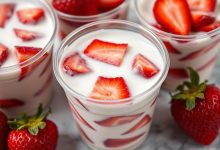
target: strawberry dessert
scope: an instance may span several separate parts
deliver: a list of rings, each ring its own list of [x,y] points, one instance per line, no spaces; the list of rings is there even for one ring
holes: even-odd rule
[[[45,106],[49,101],[51,94],[52,68],[51,64],[52,52],[52,46],[56,31],[56,26],[54,26],[56,20],[53,12],[49,6],[43,1],[29,1],[21,0],[17,1],[13,0],[2,0],[0,3],[0,110],[11,116],[17,115],[23,111],[30,112],[38,107],[41,102]]]
[[[189,78],[189,75],[186,68],[191,66],[198,72],[200,76],[202,81],[209,78],[212,72],[216,62],[219,44],[219,30],[220,25],[219,10],[220,8],[217,3],[217,0],[139,0],[135,2],[135,8],[139,19],[142,24],[149,28],[159,36],[164,43],[170,55],[171,61],[171,65],[168,76],[164,84],[165,87],[172,90],[178,85]]]
[[[168,71],[169,64],[168,55],[163,45],[151,32],[136,24],[124,21],[107,20],[109,21],[101,21],[85,25],[69,35],[63,43],[55,55],[54,63],[56,77],[64,89],[68,98],[70,107],[81,135],[85,142],[93,149],[121,150],[126,149],[133,149],[139,146],[144,140],[148,133],[152,119],[158,93]]]
[[[88,23],[100,20],[109,19],[126,19],[127,15],[128,4],[127,4],[126,0],[48,0],[54,8],[56,11],[58,15],[60,23],[60,38],[62,39],[68,34],[78,27]]]

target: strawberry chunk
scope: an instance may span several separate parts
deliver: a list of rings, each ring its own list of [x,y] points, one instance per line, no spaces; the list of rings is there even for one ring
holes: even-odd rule
[[[209,32],[216,29],[220,27],[220,22],[214,22],[214,23],[207,26],[202,27],[197,29],[197,31]]]
[[[171,45],[171,43],[167,41],[163,41],[163,42],[167,49],[169,53],[176,54],[181,54],[181,52],[179,51]]]
[[[123,59],[128,47],[128,44],[117,44],[103,41],[96,39],[85,49],[84,54],[94,59],[107,63],[112,65],[119,66],[121,65]]]
[[[189,5],[191,10],[196,10],[210,12],[210,11],[214,11],[216,6],[216,0],[187,0],[187,1]]]
[[[23,23],[24,24],[35,24],[41,19],[44,17],[44,10],[40,8],[31,8],[29,9],[24,9],[17,11],[17,15],[19,19],[19,21]]]
[[[155,18],[157,21],[165,30],[174,34],[184,35],[188,35],[190,31],[191,27],[191,16],[189,7],[186,1],[184,0],[157,0],[155,3],[153,10]]]
[[[25,104],[22,100],[16,99],[0,99],[0,108],[2,108],[7,109],[21,106]]]
[[[92,70],[87,66],[86,61],[86,60],[81,57],[79,53],[74,53],[74,54],[65,59],[63,64],[63,68],[65,72],[71,76],[73,76],[79,74],[83,74],[91,72]]]
[[[140,54],[138,54],[135,58],[132,65],[132,68],[137,70],[142,76],[146,78],[150,78],[154,76],[160,71],[157,66],[152,63],[152,62],[142,55]]]
[[[111,10],[117,7],[125,1],[126,0],[98,0],[99,9],[102,11],[105,11],[103,12]]]
[[[0,4],[0,28],[3,28],[4,27],[6,22],[11,16],[14,10],[15,5],[14,4],[6,3],[4,4]]]
[[[215,22],[215,17],[214,13],[210,12],[200,11],[193,11],[191,12],[192,18],[192,22],[194,30],[195,29],[201,28],[205,26],[209,25]]]
[[[38,33],[26,30],[19,29],[15,28],[14,31],[17,37],[18,37],[24,41],[30,41],[35,39],[39,37]]]
[[[29,47],[15,46],[15,50],[16,56],[19,62],[20,63],[24,62],[28,60],[34,56],[42,50],[42,48]],[[29,66],[23,67],[21,69],[21,73],[19,81],[23,80],[23,79],[31,73],[39,64],[45,60],[48,55],[47,53],[45,54],[38,60],[32,64],[28,65]]]
[[[176,78],[180,78],[185,79],[189,77],[189,76],[186,70],[181,68],[170,68],[168,74],[168,75]]]
[[[90,96],[90,98],[92,98],[100,100],[118,100],[130,97],[130,94],[127,86],[123,78],[122,77],[112,78],[99,77],[95,84],[95,85],[92,92]]]
[[[0,65],[1,67],[3,63],[7,60],[9,53],[8,52],[8,48],[4,45],[0,43]]]

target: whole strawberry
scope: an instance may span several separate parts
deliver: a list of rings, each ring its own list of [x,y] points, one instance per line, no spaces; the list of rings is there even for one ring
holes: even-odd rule
[[[8,144],[9,150],[55,150],[56,148],[58,136],[58,130],[56,125],[51,121],[46,119],[46,118],[49,113],[42,114],[42,106],[40,106],[36,115],[32,116],[28,116],[24,113],[20,119],[12,119],[9,121],[9,125],[12,130],[9,134],[8,137]]]
[[[183,130],[186,134],[192,138],[197,142],[204,145],[208,145],[214,141],[218,134],[218,130],[220,129],[220,89],[213,85],[207,85],[207,81],[203,82],[204,83],[199,83],[199,75],[191,68],[189,68],[190,74],[190,82],[188,81],[185,82],[177,88],[176,93],[172,97],[171,111],[173,116],[177,123]]]
[[[4,150],[6,149],[7,141],[7,137],[8,131],[9,127],[8,129],[7,119],[6,115],[2,112],[0,112],[0,150]]]

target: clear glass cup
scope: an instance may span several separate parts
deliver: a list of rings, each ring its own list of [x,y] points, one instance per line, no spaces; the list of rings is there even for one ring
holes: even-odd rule
[[[65,92],[76,123],[80,132],[82,138],[87,145],[91,148],[97,150],[97,149],[108,150],[116,149],[120,150],[137,148],[145,139],[148,134],[150,127],[155,107],[157,97],[161,86],[167,75],[169,66],[169,56],[162,42],[150,31],[137,24],[126,21],[118,20],[106,20],[104,21],[100,21],[88,24],[77,29],[70,34],[65,39],[54,56],[53,63],[55,76]],[[143,36],[154,44],[158,49],[162,57],[164,64],[164,70],[162,74],[155,84],[143,93],[126,99],[118,100],[98,100],[83,96],[83,93],[78,93],[70,87],[74,85],[69,85],[63,79],[59,68],[62,61],[62,56],[65,48],[72,44],[75,41],[82,36],[94,31],[100,30],[101,29],[118,29],[135,32]],[[108,125],[112,121],[116,123]],[[138,125],[140,129],[136,129]]]
[[[209,32],[201,32],[196,34],[188,35],[182,36],[184,35],[177,35],[162,31],[158,27],[152,11],[155,0],[138,0],[134,2],[135,10],[141,24],[146,27],[153,31],[153,32],[159,36],[166,46],[170,56],[171,64],[167,79],[165,80],[164,87],[169,90],[173,90],[181,83],[189,78],[189,74],[186,71],[188,67],[192,67],[197,70],[202,80],[210,79],[209,78],[216,63],[218,53],[220,44],[219,39],[220,41],[220,27],[214,30]],[[218,6],[215,14],[219,15],[220,11]]]
[[[77,28],[88,23],[89,23],[101,20],[110,19],[121,19],[126,20],[128,12],[128,3],[130,3],[126,0],[124,2],[114,9],[111,10],[97,15],[85,16],[70,15],[70,14],[63,13],[55,9],[59,19],[59,35],[61,39],[63,39],[71,32]],[[47,0],[51,3],[52,0]]]
[[[6,113],[10,117],[14,117],[19,116],[21,112],[34,113],[41,103],[45,107],[48,103],[51,98],[52,94],[52,82],[53,78],[52,65],[52,60],[53,46],[55,38],[57,34],[57,19],[56,15],[51,7],[43,0],[36,1],[34,0],[30,0],[34,2],[32,3],[37,3],[48,12],[53,24],[53,33],[50,39],[46,45],[41,51],[31,58],[26,61],[17,64],[12,66],[0,68],[0,110]],[[21,73],[21,69],[27,69],[32,67],[32,71],[24,78],[20,77]],[[37,45],[33,45],[33,47],[37,47]]]

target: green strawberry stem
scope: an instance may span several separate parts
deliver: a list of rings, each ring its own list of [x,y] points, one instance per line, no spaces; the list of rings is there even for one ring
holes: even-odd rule
[[[13,118],[15,119],[10,119],[8,122],[10,128],[13,129],[17,129],[18,131],[23,129],[27,129],[31,135],[36,135],[38,134],[40,129],[44,129],[46,126],[45,120],[47,116],[51,113],[51,112],[50,108],[49,111],[45,113],[43,113],[43,109],[41,103],[36,114],[32,116],[27,116],[26,112],[25,114],[24,112],[19,119]]]
[[[172,93],[172,98],[175,102],[177,100],[186,101],[186,109],[190,111],[194,109],[196,105],[196,100],[202,100],[206,97],[204,97],[204,92],[206,89],[207,81],[200,83],[200,78],[197,72],[191,68],[188,68],[190,75],[190,81],[186,81],[182,83],[184,84],[178,86],[176,89],[176,90],[173,95]]]

